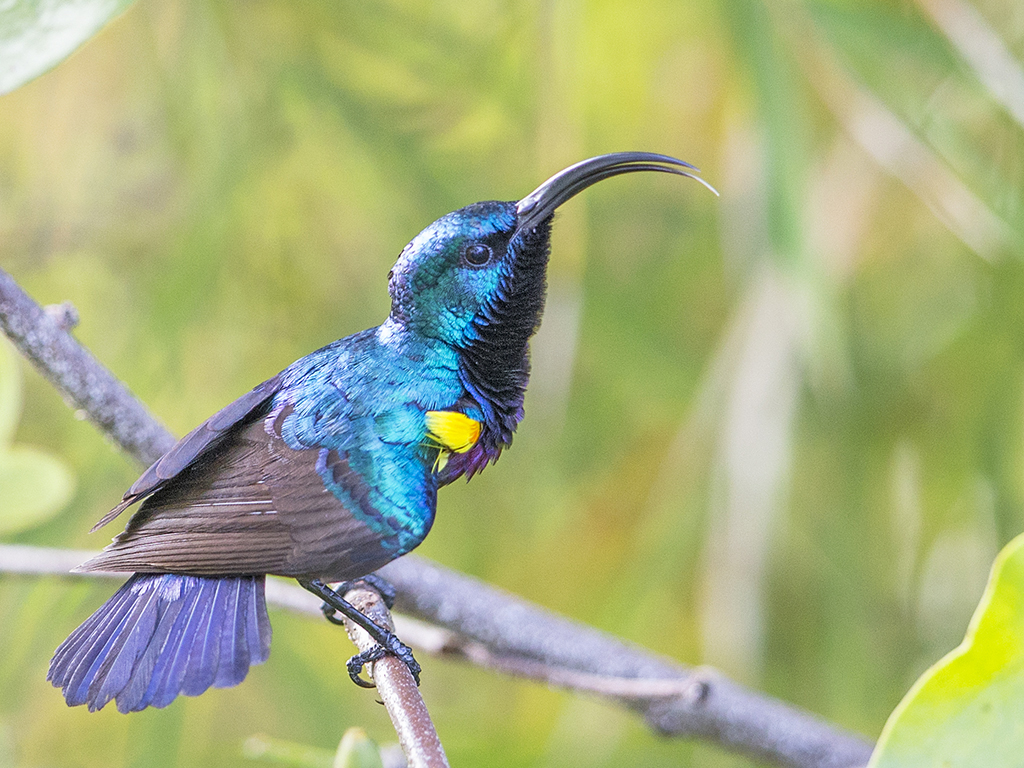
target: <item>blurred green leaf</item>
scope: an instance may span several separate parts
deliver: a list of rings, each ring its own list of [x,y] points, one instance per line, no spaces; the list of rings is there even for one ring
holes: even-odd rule
[[[251,736],[243,743],[243,754],[248,758],[298,768],[384,768],[379,748],[362,727],[351,727],[345,731],[335,754],[321,748],[274,738],[261,734]]]
[[[906,768],[916,766],[955,766],[959,768],[1021,765],[1024,723],[1019,714],[1024,710],[1024,535],[1020,535],[1005,547],[994,563],[991,578],[962,644],[923,674],[889,719],[870,763],[870,768]]]
[[[377,744],[369,737],[364,729],[357,727],[353,727],[346,730],[340,742],[333,764],[333,768],[383,768],[383,764]]]
[[[0,534],[8,534],[30,528],[49,519],[68,501],[74,484],[70,473],[62,462],[36,449],[20,446],[12,449],[0,450]]]
[[[0,721],[0,768],[14,768],[17,764],[14,752],[14,739],[10,727],[6,722]]]
[[[0,95],[11,91],[57,65],[113,18],[130,5],[133,0],[9,0],[0,4]]]
[[[36,449],[23,446],[10,446],[21,410],[21,383],[18,363],[6,340],[0,339],[0,534],[8,534],[30,528],[51,518],[69,500],[74,484],[71,474],[62,462]]]
[[[22,395],[21,380],[14,353],[6,339],[0,336],[0,448],[12,441],[22,406]]]
[[[806,257],[802,219],[806,169],[807,111],[796,83],[796,75],[787,51],[783,47],[764,4],[747,0],[734,0],[726,5],[731,10],[728,17],[735,37],[735,50],[748,69],[759,111],[766,179],[767,233],[771,247],[766,255],[788,266],[803,267]]]
[[[244,740],[242,751],[246,758],[299,768],[330,768],[333,764],[333,757],[330,751],[312,746],[274,738],[259,733]]]

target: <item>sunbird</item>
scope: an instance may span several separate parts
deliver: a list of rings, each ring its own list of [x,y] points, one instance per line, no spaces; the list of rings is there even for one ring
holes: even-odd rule
[[[362,666],[390,652],[402,659],[418,679],[419,667],[407,645],[358,611],[327,584],[357,580],[420,545],[435,520],[437,489],[463,476],[471,479],[508,446],[521,419],[529,371],[529,340],[538,328],[544,307],[552,221],[556,209],[585,188],[615,175],[643,171],[671,173],[704,183],[693,166],[667,155],[624,151],[590,158],[559,172],[518,202],[478,202],[443,216],[418,234],[402,251],[387,280],[392,310],[382,325],[338,340],[304,357],[208,418],[151,465],[92,530],[102,527],[138,501],[142,504],[109,546],[76,570],[134,573],[126,583],[55,650],[47,677],[71,706],[85,704],[94,712],[113,699],[122,713],[169,705],[179,694],[197,696],[209,688],[234,686],[269,655],[272,632],[264,598],[265,574],[292,577],[323,600],[328,617],[336,610],[367,629],[379,647],[350,659],[347,669],[357,683]]]

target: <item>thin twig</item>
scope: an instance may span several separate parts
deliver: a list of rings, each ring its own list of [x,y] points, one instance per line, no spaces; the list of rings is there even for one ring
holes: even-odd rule
[[[447,758],[413,676],[405,663],[397,657],[388,655],[371,664],[372,676],[383,703],[389,714],[410,768],[449,768]],[[378,625],[390,631],[395,631],[390,613],[379,593],[362,585],[348,591],[345,598]],[[363,652],[373,649],[376,643],[367,632],[346,619],[345,623],[351,640]]]
[[[849,768],[866,764],[872,746],[865,740],[806,712],[743,687],[717,674],[702,672],[695,678],[694,671],[594,629],[559,616],[462,574],[453,572],[414,556],[406,556],[386,566],[380,574],[396,586],[399,609],[448,629],[480,644],[499,657],[532,660],[552,668],[605,677],[689,682],[691,689],[701,693],[655,699],[620,697],[656,731],[677,736],[701,736],[742,754],[795,768]],[[42,310],[0,269],[0,324],[49,379],[61,382],[59,386],[76,408],[82,408],[115,443],[144,463],[153,461],[174,440],[131,395],[128,390],[42,312]],[[301,602],[287,591],[287,586],[268,581],[268,599],[284,600],[294,607]],[[22,562],[18,573],[41,573]],[[36,323],[45,324],[45,333],[32,328]],[[78,565],[82,552],[70,557]],[[703,683],[692,689],[694,679]]]
[[[141,402],[62,327],[64,323],[44,310],[22,290],[8,273],[0,268],[0,326],[15,345],[62,394],[74,410],[88,418],[117,445],[147,467],[175,444],[176,440],[152,415]]]
[[[489,668],[512,676],[536,680],[552,686],[624,701],[683,697],[693,699],[704,697],[704,674],[699,670],[693,670],[687,678],[624,678],[592,673],[552,666],[542,662],[517,656],[495,654],[491,649],[481,643],[469,641],[454,633],[448,633],[451,639],[441,650],[447,654],[461,657],[477,666]]]
[[[76,576],[80,574],[69,574],[71,570],[95,555],[95,551],[47,548],[25,545],[0,544],[0,573],[31,575],[47,575]],[[96,573],[101,577],[124,580],[126,574],[110,573]]]

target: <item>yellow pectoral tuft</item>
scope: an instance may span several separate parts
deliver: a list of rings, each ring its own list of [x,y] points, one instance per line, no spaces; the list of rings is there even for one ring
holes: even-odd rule
[[[460,412],[448,411],[428,411],[425,415],[425,420],[427,431],[427,438],[433,441],[438,446],[450,452],[461,453],[468,451],[476,444],[480,435],[480,423]]]
[[[440,449],[433,468],[435,472],[443,470],[451,453],[463,453],[470,450],[479,440],[481,423],[460,412],[450,411],[428,411],[425,415],[426,435],[427,445]]]

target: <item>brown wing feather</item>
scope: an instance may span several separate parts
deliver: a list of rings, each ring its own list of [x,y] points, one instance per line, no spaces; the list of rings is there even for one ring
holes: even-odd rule
[[[281,378],[279,374],[267,380],[220,410],[180,440],[145,471],[125,494],[122,501],[102,517],[89,532],[94,532],[114,519],[130,506],[162,487],[191,465],[205,452],[217,447],[225,436],[264,406],[279,388]]]
[[[79,568],[86,571],[170,572],[209,575],[264,573],[342,580],[367,574],[392,558],[380,544],[380,537],[353,516],[325,486],[316,468],[319,449],[293,451],[280,437],[277,428],[285,414],[280,414],[267,431],[265,417],[237,426],[210,455],[202,455],[144,501],[126,527],[103,552]],[[351,484],[361,484],[363,479],[349,469],[343,456],[331,451],[335,472],[346,472]]]

